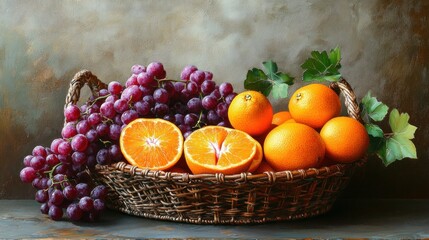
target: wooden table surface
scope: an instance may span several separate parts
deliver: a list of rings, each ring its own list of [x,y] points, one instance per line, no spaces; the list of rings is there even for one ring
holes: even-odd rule
[[[408,238],[429,238],[429,199],[411,200],[388,199],[382,200],[362,200],[340,199],[329,213],[321,216],[303,220],[277,222],[256,225],[232,226],[197,225],[147,219],[128,215],[114,211],[106,211],[101,220],[95,223],[74,223],[67,221],[51,221],[47,216],[40,213],[38,203],[32,200],[0,200],[0,238],[14,239],[19,238],[140,238],[239,238],[243,239],[268,238],[391,238],[401,239]]]

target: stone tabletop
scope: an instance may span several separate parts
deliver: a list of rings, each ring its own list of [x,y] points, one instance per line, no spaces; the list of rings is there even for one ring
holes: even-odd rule
[[[53,221],[39,212],[38,203],[32,200],[0,200],[0,239],[35,238],[116,238],[235,238],[246,239],[277,238],[378,238],[389,239],[429,238],[429,200],[402,200],[398,199],[370,200],[362,200],[340,199],[329,213],[309,219],[240,226],[198,225],[155,220],[132,216],[113,211],[106,211],[101,220],[95,223],[74,223],[67,221]]]

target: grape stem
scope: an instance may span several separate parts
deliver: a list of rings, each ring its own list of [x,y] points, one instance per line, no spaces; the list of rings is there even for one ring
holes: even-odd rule
[[[86,115],[90,113],[88,112],[91,107],[99,100],[109,97],[111,94],[107,94],[107,95],[97,97],[97,99],[96,97],[88,107],[87,105],[87,108],[84,114]]]

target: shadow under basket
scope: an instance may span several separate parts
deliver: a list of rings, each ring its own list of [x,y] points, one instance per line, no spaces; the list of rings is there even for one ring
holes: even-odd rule
[[[109,208],[133,215],[156,219],[199,224],[240,224],[259,223],[306,218],[322,214],[330,210],[338,196],[347,185],[356,168],[365,163],[365,159],[351,164],[338,164],[323,168],[292,171],[270,172],[254,175],[247,173],[234,175],[212,174],[203,174],[195,175],[184,173],[173,173],[169,172],[144,170],[122,162],[107,166],[97,166],[95,171],[91,173],[95,182],[107,185],[110,193],[107,203]]]
[[[95,169],[90,172],[92,178],[95,183],[106,185],[110,191],[106,203],[108,207],[128,214],[150,218],[198,224],[246,224],[306,218],[322,214],[330,210],[337,198],[348,184],[356,169],[366,163],[366,157],[353,163],[347,164],[336,164],[325,167],[291,171],[267,172],[260,174],[243,173],[234,175],[212,174],[200,174],[176,173],[141,169],[122,162],[117,163],[106,166],[97,165]],[[106,84],[102,82],[89,71],[84,70],[77,73],[70,83],[65,106],[79,102],[81,88],[87,84],[95,97],[100,89],[106,88]],[[332,89],[343,96],[348,115],[353,118],[360,120],[360,111],[354,92],[348,83],[343,79],[330,85]]]

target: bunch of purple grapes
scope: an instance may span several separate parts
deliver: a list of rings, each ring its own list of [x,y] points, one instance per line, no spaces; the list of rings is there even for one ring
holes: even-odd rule
[[[108,190],[106,186],[93,184],[90,174],[97,164],[106,165],[124,160],[118,143],[121,131],[127,124],[138,118],[162,118],[172,122],[178,126],[185,138],[196,129],[209,125],[217,125],[230,127],[228,119],[228,108],[233,98],[237,95],[233,90],[233,86],[229,83],[215,84],[212,72],[198,70],[196,66],[185,66],[178,80],[166,79],[166,72],[162,64],[158,62],[152,62],[147,67],[140,65],[134,65],[131,69],[131,75],[123,85],[116,81],[109,82],[107,89],[101,89],[96,96],[92,96],[80,107],[75,104],[70,104],[64,109],[65,123],[61,132],[61,138],[54,139],[49,147],[37,146],[33,149],[32,154],[24,158],[24,167],[20,173],[21,180],[26,183],[31,183],[37,190],[35,198],[41,205],[40,210],[54,220],[62,219],[66,215],[70,220],[75,221],[83,220],[92,221],[96,220],[105,207],[105,202],[108,195]]]

